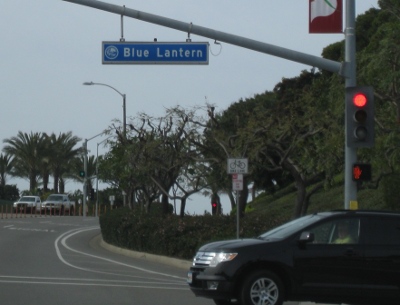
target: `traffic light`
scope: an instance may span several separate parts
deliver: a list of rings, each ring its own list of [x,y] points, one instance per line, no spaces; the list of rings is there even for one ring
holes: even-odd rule
[[[90,200],[94,200],[95,199],[94,190],[92,187],[90,190]]]
[[[79,173],[79,176],[83,178],[85,177],[85,171],[81,170]]]
[[[346,143],[348,147],[358,148],[361,147],[372,147],[374,144],[374,106],[373,87],[352,87],[346,88]]]
[[[354,164],[353,165],[353,169],[352,176],[354,181],[370,181],[372,177],[371,164],[361,163],[356,163]]]
[[[216,215],[217,213],[217,204],[218,206],[217,202],[213,202],[211,203],[212,207],[212,215]]]

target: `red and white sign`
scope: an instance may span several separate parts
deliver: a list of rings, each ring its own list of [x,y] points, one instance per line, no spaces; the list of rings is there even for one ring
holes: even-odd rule
[[[242,191],[243,189],[243,175],[241,174],[232,174],[232,189],[235,191]]]
[[[343,0],[309,0],[309,33],[343,33]]]

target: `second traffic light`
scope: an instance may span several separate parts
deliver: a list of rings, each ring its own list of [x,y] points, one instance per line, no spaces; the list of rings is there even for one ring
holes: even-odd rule
[[[374,144],[374,104],[373,87],[359,87],[352,87],[346,88],[346,143],[348,147],[358,148],[361,147],[372,147]]]
[[[85,178],[85,171],[81,170],[79,173],[79,176],[83,178],[84,176]]]
[[[213,202],[211,203],[212,207],[212,215],[216,215],[217,213],[217,202]]]

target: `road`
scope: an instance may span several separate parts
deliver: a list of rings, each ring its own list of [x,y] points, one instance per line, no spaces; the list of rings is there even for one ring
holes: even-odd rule
[[[183,304],[204,305],[214,304],[212,300],[197,298],[190,292],[186,283],[186,270],[169,265],[126,256],[109,251],[100,246],[96,238],[100,233],[98,219],[93,217],[34,217],[28,216],[16,218],[0,218],[0,243],[1,247],[0,256],[0,292],[2,304],[13,305],[29,304],[34,305],[50,304],[65,305],[75,304],[89,305],[94,304],[98,305],[123,304],[152,305],[156,304],[169,305]],[[284,305],[293,305],[297,304],[288,302]]]

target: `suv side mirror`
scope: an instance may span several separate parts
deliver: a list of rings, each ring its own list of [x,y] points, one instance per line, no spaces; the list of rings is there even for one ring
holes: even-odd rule
[[[300,236],[299,241],[300,244],[304,244],[313,242],[315,238],[314,233],[310,232],[305,231],[307,232],[302,232]]]

